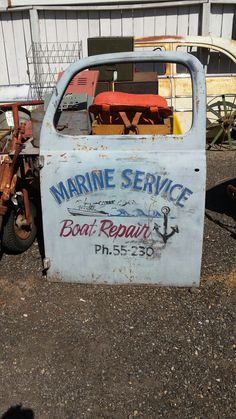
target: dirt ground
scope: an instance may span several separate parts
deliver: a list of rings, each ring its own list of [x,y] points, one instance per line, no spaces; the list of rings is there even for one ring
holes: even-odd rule
[[[209,151],[208,156],[208,173],[201,287],[195,290],[146,286],[96,286],[48,283],[42,276],[41,256],[36,242],[26,254],[16,256],[2,255],[0,285],[0,376],[1,380],[0,403],[0,417],[5,419],[118,418],[161,418],[226,419],[235,418],[236,374],[235,352],[236,348],[236,222],[236,208],[229,202],[225,193],[225,187],[229,180],[236,182],[236,153],[227,151]]]

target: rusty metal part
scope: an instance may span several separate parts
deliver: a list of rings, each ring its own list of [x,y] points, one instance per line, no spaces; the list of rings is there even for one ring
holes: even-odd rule
[[[23,197],[24,203],[25,217],[27,225],[30,225],[32,220],[31,221],[31,217],[29,205],[29,197],[28,190],[24,188],[23,189]]]
[[[16,104],[12,104],[12,111],[13,115],[14,127],[15,129],[19,129],[19,119],[18,108],[18,104],[14,103]]]
[[[41,100],[29,100],[31,101],[27,101],[11,102],[0,102],[0,108],[9,108],[16,107],[18,108],[24,106],[31,106],[42,105],[44,102]]]
[[[11,137],[8,155],[4,157],[1,163],[0,168],[0,231],[3,223],[3,218],[7,211],[7,204],[11,197],[11,196],[15,194],[18,175],[18,171],[19,163],[18,165],[20,151],[25,140],[24,135],[25,124],[20,124],[19,117],[19,111],[22,106],[35,106],[43,104],[43,101],[36,100],[32,101],[25,101],[9,103],[0,103],[0,108],[8,110],[10,108],[12,111],[14,124],[14,128],[6,132],[11,133]],[[25,213],[23,219],[19,220],[20,225],[24,221],[24,226],[26,223],[29,227],[31,222],[28,191],[24,186],[23,191],[24,209]],[[21,177],[24,183],[26,176],[26,174],[29,170],[29,165],[23,163],[21,170]]]
[[[8,208],[6,207],[8,206],[0,205],[0,217],[5,215],[6,213]]]

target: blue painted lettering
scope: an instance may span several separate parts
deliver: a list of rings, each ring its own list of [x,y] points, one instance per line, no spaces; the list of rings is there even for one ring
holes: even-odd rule
[[[83,195],[101,190],[106,190],[113,189],[116,187],[128,190],[148,192],[148,194],[159,195],[164,199],[171,202],[179,207],[184,207],[185,203],[193,193],[190,189],[164,176],[138,170],[124,169],[121,173],[121,183],[115,184],[114,177],[115,169],[110,169],[99,169],[87,172],[83,175],[78,173],[75,177],[68,178],[65,182],[61,181],[49,188],[51,193],[56,201],[59,205],[63,202],[81,195]],[[110,227],[104,225],[104,235],[107,227],[108,229]],[[113,234],[113,229],[110,233]]]
[[[111,189],[115,188],[116,185],[113,183],[112,183],[114,175],[115,169],[105,169],[104,172],[105,182],[105,186],[107,189]]]
[[[84,176],[82,175],[76,175],[75,178],[80,195],[81,194],[90,192],[89,191],[89,190],[85,184],[86,180]]]
[[[158,174],[156,184],[155,195],[159,195],[162,190],[163,190],[166,185],[167,183],[168,185],[169,180],[168,178],[162,179],[163,178],[159,175]]]
[[[94,190],[103,189],[104,189],[104,183],[103,174],[102,170],[96,170],[98,171],[93,171],[91,174],[91,179],[93,184]]]
[[[91,193],[93,190],[93,188],[91,182],[90,177],[88,172],[85,173],[86,184],[87,184],[90,191]]]
[[[79,195],[78,191],[74,183],[74,180],[70,178],[68,179],[67,180],[68,189],[70,196],[70,198],[73,198],[74,195],[77,196]]]
[[[129,188],[132,184],[132,180],[130,178],[131,174],[132,176],[133,171],[130,169],[126,169],[122,171],[122,177],[125,181],[126,182],[122,182],[121,186],[124,190],[125,189]]]
[[[168,195],[168,199],[173,202],[174,201],[176,201],[178,199],[179,193],[183,188],[183,185],[181,184],[174,184],[171,188]],[[174,196],[173,193],[177,188],[177,196]]]
[[[135,176],[133,185],[133,189],[136,190],[142,190],[142,186],[138,185],[143,181],[143,175],[145,175],[145,172],[139,171],[138,170],[135,172]]]
[[[168,180],[168,181],[161,195],[164,196],[166,195],[170,187],[173,182],[173,180]]]
[[[57,184],[57,187],[54,186],[50,187],[50,191],[58,204],[60,204],[65,200],[69,200],[70,198],[70,197],[67,191],[65,186],[62,181]]]
[[[151,194],[153,193],[152,188],[152,187],[156,180],[156,177],[152,174],[148,173],[147,172],[146,177],[144,182],[143,191],[146,191],[148,187],[148,193]]]
[[[176,206],[183,207],[184,207],[184,203],[180,201],[186,201],[189,197],[189,196],[193,194],[193,192],[189,189],[185,187],[179,196],[176,202]]]

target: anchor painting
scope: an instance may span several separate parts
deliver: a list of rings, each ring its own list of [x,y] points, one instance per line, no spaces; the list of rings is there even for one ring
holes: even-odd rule
[[[168,217],[170,212],[170,208],[166,206],[164,206],[163,208],[162,206],[161,212],[162,212],[164,216],[163,228],[163,232],[162,234],[159,230],[160,226],[156,223],[154,223],[154,227],[153,230],[155,230],[158,235],[162,238],[164,243],[166,244],[169,238],[173,236],[175,233],[179,233],[179,229],[178,226],[172,226],[170,227],[172,231],[169,234],[168,231]]]

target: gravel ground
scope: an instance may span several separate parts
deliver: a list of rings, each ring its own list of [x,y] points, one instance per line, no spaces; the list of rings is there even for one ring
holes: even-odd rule
[[[0,399],[0,417],[6,419],[23,418],[27,419],[62,418],[197,418],[235,418],[236,405],[235,401],[236,387],[235,375],[236,325],[235,297],[236,277],[235,242],[236,236],[236,207],[230,204],[225,194],[225,184],[236,177],[235,152],[212,152],[208,152],[208,178],[201,287],[196,290],[142,286],[96,286],[48,283],[42,276],[41,259],[37,242],[24,255],[14,256],[3,255],[1,263],[0,292],[0,332],[1,336],[0,369],[1,384]]]

